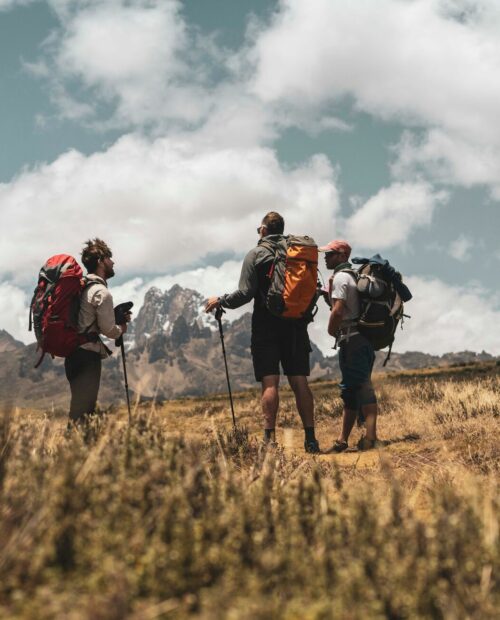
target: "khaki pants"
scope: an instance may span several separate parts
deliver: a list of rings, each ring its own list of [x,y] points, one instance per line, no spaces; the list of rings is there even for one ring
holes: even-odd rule
[[[95,412],[96,405],[100,382],[101,374],[101,358],[99,353],[79,348],[65,359],[65,366],[66,376],[69,382],[71,391],[71,401],[69,415],[70,420],[77,423],[86,414],[91,414]]]

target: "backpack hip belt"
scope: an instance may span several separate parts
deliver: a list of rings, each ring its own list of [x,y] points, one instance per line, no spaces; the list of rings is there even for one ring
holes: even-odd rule
[[[334,349],[336,349],[338,345],[345,341],[348,342],[352,336],[359,335],[360,333],[357,328],[358,320],[356,319],[351,322],[350,324],[340,327],[336,335],[335,345]]]

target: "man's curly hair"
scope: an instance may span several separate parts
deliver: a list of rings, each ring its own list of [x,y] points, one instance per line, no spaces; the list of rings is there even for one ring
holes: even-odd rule
[[[83,264],[89,273],[95,273],[99,260],[112,257],[112,252],[108,245],[103,240],[96,238],[86,242],[82,251],[81,258]]]

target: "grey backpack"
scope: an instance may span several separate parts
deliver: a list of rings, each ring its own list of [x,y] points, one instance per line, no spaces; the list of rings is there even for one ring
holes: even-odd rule
[[[404,306],[401,298],[391,280],[385,276],[383,270],[376,264],[367,263],[358,270],[347,269],[343,270],[352,275],[356,282],[360,298],[360,316],[357,323],[358,331],[369,340],[376,351],[389,347],[389,352],[384,363],[384,367],[389,360],[397,326],[404,316]]]

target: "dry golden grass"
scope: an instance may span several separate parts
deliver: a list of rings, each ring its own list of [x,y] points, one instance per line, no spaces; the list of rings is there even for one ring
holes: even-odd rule
[[[279,448],[265,449],[260,442],[260,406],[256,391],[239,395],[234,402],[241,432],[231,433],[231,418],[226,396],[136,406],[130,429],[125,411],[117,410],[83,434],[65,435],[66,419],[37,411],[7,411],[0,423],[0,617],[17,618],[119,619],[181,618],[234,619],[497,618],[500,605],[499,471],[500,467],[500,369],[492,365],[474,369],[400,374],[376,379],[381,406],[380,436],[391,441],[387,449],[363,453],[304,455],[301,428],[289,390],[283,390],[278,431]],[[339,430],[342,406],[333,383],[314,383],[319,437],[322,447],[328,449]],[[352,446],[362,431],[355,429]]]

